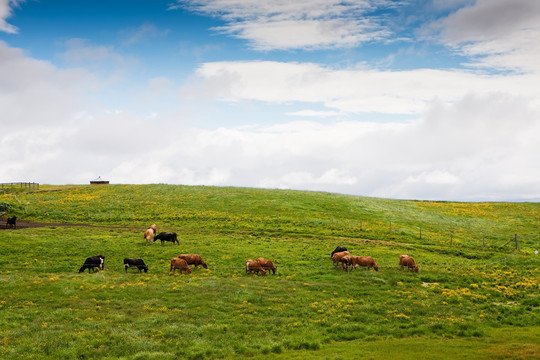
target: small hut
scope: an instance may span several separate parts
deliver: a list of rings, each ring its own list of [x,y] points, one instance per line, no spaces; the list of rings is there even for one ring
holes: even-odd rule
[[[103,180],[99,175],[98,178],[95,179],[90,181],[90,184],[93,185],[108,185],[109,183],[109,181],[107,180]]]

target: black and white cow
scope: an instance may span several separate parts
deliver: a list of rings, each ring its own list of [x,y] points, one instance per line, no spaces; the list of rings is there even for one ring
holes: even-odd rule
[[[145,273],[148,271],[148,267],[144,262],[142,259],[132,258],[124,258],[124,262],[125,272],[127,272],[128,268],[137,268],[140,273],[143,269]]]
[[[87,269],[90,271],[96,271],[95,268],[99,270],[103,270],[104,268],[104,260],[105,256],[101,255],[97,255],[97,256],[88,257],[85,261],[84,263],[79,270],[79,274],[80,273]]]
[[[6,228],[16,228],[16,223],[17,217],[15,216],[11,216],[13,217],[8,217],[7,220],[6,224]]]
[[[338,252],[347,251],[348,251],[347,248],[339,246],[338,245],[332,253],[331,252],[331,256],[332,258],[334,254]]]
[[[153,241],[155,242],[157,240],[161,240],[161,244],[163,245],[165,241],[169,241],[174,243],[176,242],[179,246],[179,242],[177,238],[177,234],[173,232],[162,232],[155,236],[154,237]]]

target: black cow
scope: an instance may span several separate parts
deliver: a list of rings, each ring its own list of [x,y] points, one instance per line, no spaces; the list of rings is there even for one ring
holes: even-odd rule
[[[11,216],[13,217],[8,217],[7,220],[6,224],[6,228],[16,228],[16,223],[17,217],[15,216]]]
[[[333,252],[332,252],[330,257],[332,257],[335,253],[344,251],[348,251],[347,248],[339,246],[337,246]]]
[[[105,256],[101,255],[97,255],[97,256],[88,257],[85,261],[84,263],[79,270],[79,274],[80,273],[87,269],[94,271],[96,271],[95,268],[102,270],[104,269],[104,260]]]
[[[157,240],[161,240],[161,244],[163,245],[165,241],[169,241],[174,243],[176,242],[179,246],[179,242],[177,238],[177,234],[173,232],[162,232],[155,236],[154,237],[153,241],[155,242]]]
[[[142,259],[132,258],[125,258],[124,261],[125,272],[127,273],[128,268],[137,268],[140,273],[143,269],[145,273],[148,271],[148,267],[144,262]]]

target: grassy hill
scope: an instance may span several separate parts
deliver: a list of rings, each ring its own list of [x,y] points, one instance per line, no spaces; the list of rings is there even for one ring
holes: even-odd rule
[[[357,356],[376,359],[404,359],[509,358],[536,358],[540,355],[539,298],[540,258],[534,254],[540,240],[540,203],[463,203],[390,200],[312,192],[161,185],[116,185],[112,186],[42,186],[39,191],[0,194],[0,206],[24,221],[51,223],[47,226],[0,231],[0,358],[116,359],[207,358],[314,358],[343,359]],[[379,263],[380,271],[360,269],[347,274],[332,266],[329,254],[338,245],[345,246],[355,255],[370,255]],[[180,253],[199,253],[209,263],[209,270],[197,269],[190,275],[169,275],[169,260]],[[245,274],[244,260],[260,256],[272,259],[278,267],[278,274],[265,277]],[[154,222],[160,231],[176,231],[181,245],[145,243],[142,232]],[[105,254],[105,270],[96,274],[76,273],[86,256]],[[142,257],[151,269],[147,274],[123,271],[123,257]],[[398,255],[405,253],[415,257],[421,268],[418,274],[398,269]],[[77,224],[82,226],[53,225],[52,223]]]

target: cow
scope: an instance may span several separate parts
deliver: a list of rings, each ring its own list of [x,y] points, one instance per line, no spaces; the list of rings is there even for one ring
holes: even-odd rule
[[[402,271],[405,265],[409,270],[413,270],[418,273],[419,272],[419,268],[414,259],[411,257],[407,255],[400,255],[399,258],[399,264],[401,268]]]
[[[261,267],[266,271],[272,271],[274,275],[277,269],[277,267],[275,267],[272,261],[260,257],[255,260],[261,265]]]
[[[345,256],[350,255],[351,254],[347,251],[343,251],[341,252],[337,252],[333,254],[332,259],[334,266],[338,266],[341,258]]]
[[[170,264],[170,270],[171,272],[172,270],[174,275],[176,269],[179,269],[181,274],[182,271],[186,271],[186,273],[191,274],[192,272],[191,267],[187,264],[186,260],[178,258],[172,258]]]
[[[203,268],[208,269],[207,263],[202,259],[200,255],[196,254],[182,254],[178,255],[178,258],[183,259],[186,261],[188,265],[195,265],[196,269],[200,264]]]
[[[84,263],[79,270],[79,274],[80,273],[84,272],[84,270],[88,269],[90,273],[91,269],[94,273],[96,267],[99,271],[104,269],[104,260],[105,256],[104,256],[100,254],[100,255],[89,257],[86,259]]]
[[[156,237],[155,235],[153,239],[154,243],[156,240],[161,240],[161,244],[163,245],[165,241],[169,241],[174,243],[178,243],[179,246],[179,242],[177,238],[177,234],[173,232],[160,232]]]
[[[347,251],[347,248],[339,246],[337,246],[331,254],[331,258],[335,253],[340,252]]]
[[[157,231],[157,227],[156,224],[152,224],[145,232],[144,237],[145,238],[147,243],[149,243],[150,242]]]
[[[251,259],[247,259],[246,262],[246,273],[250,272],[254,272],[258,274],[259,272],[262,273],[263,276],[266,276],[266,272],[264,268],[262,267],[260,263]]]
[[[6,228],[12,228],[16,229],[16,223],[17,217],[15,216],[11,216],[13,217],[8,217],[7,220],[6,224]]]
[[[340,258],[342,259],[338,260],[341,262],[341,271],[343,271],[345,269],[347,271],[349,270],[349,266],[352,265],[352,256],[348,255],[346,255]]]
[[[124,258],[124,264],[125,272],[127,273],[128,268],[137,268],[140,272],[144,270],[145,273],[149,272],[148,271],[148,267],[144,262],[142,259],[132,258]]]
[[[372,266],[376,272],[380,271],[378,266],[372,257],[368,256],[352,256],[351,259],[352,270],[353,270],[358,267],[368,267],[368,271]]]

